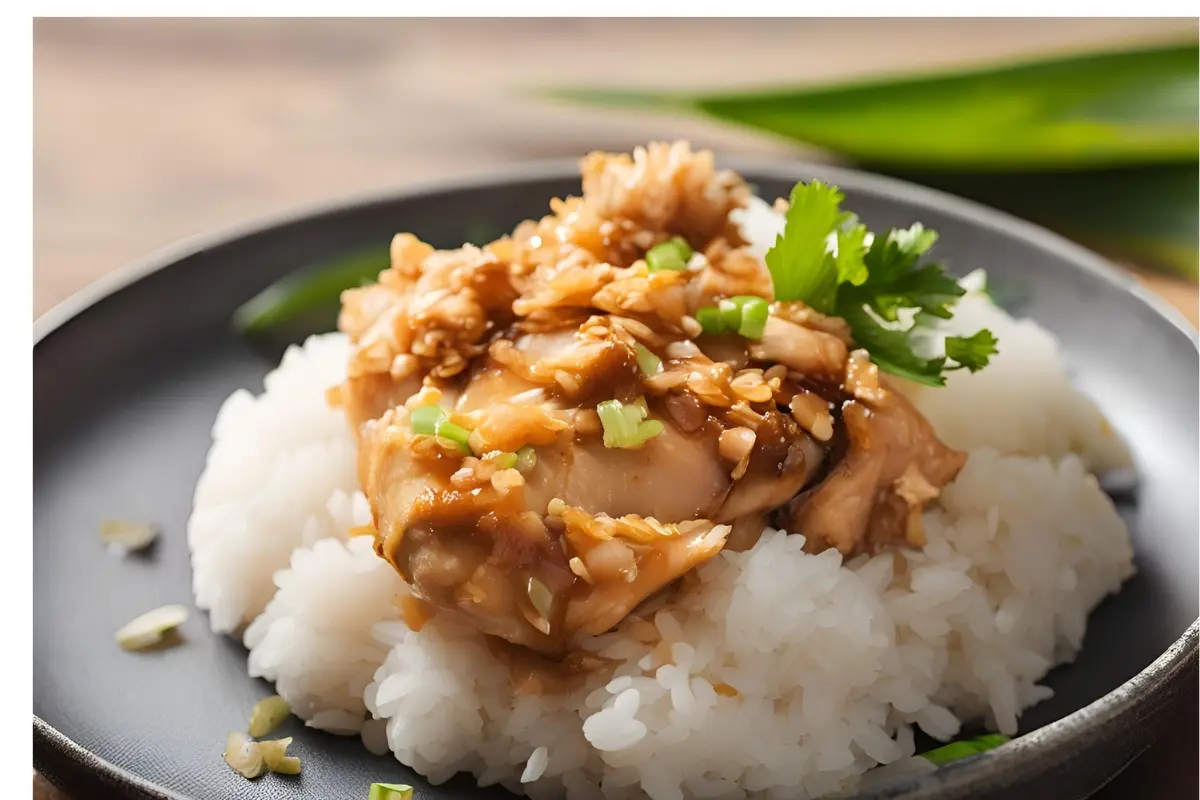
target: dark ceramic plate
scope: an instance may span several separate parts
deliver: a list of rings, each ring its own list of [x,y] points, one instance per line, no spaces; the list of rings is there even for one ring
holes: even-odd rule
[[[151,606],[191,600],[185,524],[220,402],[239,386],[261,392],[261,378],[273,364],[230,330],[232,311],[264,286],[295,269],[371,245],[385,246],[396,231],[413,231],[440,248],[488,239],[544,212],[549,198],[579,191],[574,163],[520,169],[473,182],[426,187],[331,207],[180,246],[142,262],[38,319],[34,352],[34,735],[36,767],[79,797],[364,799],[371,781],[412,782],[420,799],[503,797],[501,789],[479,790],[465,777],[435,788],[390,758],[370,756],[360,743],[290,725],[305,772],[295,779],[270,776],[252,784],[234,775],[221,760],[224,736],[244,725],[248,709],[271,688],[246,676],[244,649],[231,639],[208,633],[205,616],[196,612],[183,628],[185,646],[134,656],[117,649],[111,637],[118,626]],[[742,166],[746,177],[770,198],[786,194],[796,179],[820,176],[843,187],[850,207],[874,227],[922,222],[942,233],[935,252],[957,271],[984,267],[1012,309],[1034,318],[1060,336],[1073,373],[1132,446],[1140,476],[1136,496],[1121,503],[1135,540],[1139,574],[1093,615],[1082,656],[1047,679],[1056,696],[1022,717],[1024,737],[987,755],[953,765],[922,786],[897,787],[878,798],[1081,798],[1098,788],[1152,742],[1182,688],[1195,680],[1197,651],[1198,387],[1196,335],[1171,311],[1094,255],[1036,227],[940,193],[863,174],[801,165]],[[160,521],[166,532],[148,558],[108,558],[97,539],[98,523],[109,516]]]

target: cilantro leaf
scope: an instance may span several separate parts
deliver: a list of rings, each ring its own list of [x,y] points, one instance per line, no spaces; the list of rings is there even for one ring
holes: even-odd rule
[[[834,257],[838,284],[847,283],[856,286],[862,285],[868,279],[869,273],[863,259],[867,251],[866,240],[868,231],[865,225],[856,224],[848,228],[837,232],[837,253]]]
[[[998,353],[996,337],[988,330],[983,329],[968,337],[948,337],[945,341],[945,352],[948,359],[956,362],[959,366],[950,369],[958,369],[965,368],[973,372],[979,371],[989,363],[990,357]]]
[[[881,370],[917,383],[937,387],[946,385],[942,374],[945,358],[923,358],[914,353],[907,330],[896,330],[885,328],[871,316],[863,305],[839,304],[839,315],[850,325],[853,338],[857,345],[867,350],[876,366]]]
[[[915,223],[908,229],[891,229],[884,235],[875,238],[865,260],[869,273],[879,282],[885,284],[892,282],[916,265],[917,261],[931,248],[938,238],[936,232],[926,229],[919,223]]]
[[[884,320],[893,321],[897,320],[896,311],[901,308],[916,308],[938,318],[947,319],[952,318],[951,305],[966,292],[954,279],[944,273],[940,266],[927,265],[918,269],[900,274],[895,280],[889,283],[874,280],[873,273],[863,287],[870,293],[869,304]]]
[[[815,180],[809,184],[799,183],[793,189],[783,231],[765,257],[778,301],[801,301],[819,312],[839,316],[848,322],[853,342],[867,350],[875,364],[884,371],[930,386],[944,386],[944,371],[968,368],[973,372],[983,368],[996,350],[996,338],[984,329],[968,337],[947,337],[945,357],[925,358],[917,353],[917,327],[928,327],[933,319],[952,319],[954,304],[967,292],[940,264],[920,262],[937,241],[937,234],[918,223],[872,237],[851,213],[841,211],[842,194],[837,188]],[[900,324],[902,310],[910,312]]]
[[[828,255],[827,240],[831,233],[850,217],[839,210],[844,195],[835,188],[815,179],[810,184],[798,183],[792,190],[784,230],[764,259],[772,277],[776,299],[783,301],[802,300],[820,313],[832,313],[839,275],[838,267]]]

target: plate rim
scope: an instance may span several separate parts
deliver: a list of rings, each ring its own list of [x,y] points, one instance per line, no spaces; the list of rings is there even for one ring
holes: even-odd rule
[[[413,182],[299,204],[189,236],[155,250],[112,271],[53,305],[33,321],[34,368],[38,346],[75,318],[141,280],[201,252],[255,236],[283,226],[340,213],[437,194],[551,180],[573,179],[578,176],[578,159],[555,158],[480,170],[468,175]],[[1200,332],[1175,308],[1106,258],[1035,223],[948,192],[899,179],[852,168],[797,159],[746,157],[716,158],[720,167],[791,182],[811,176],[903,205],[925,207],[1027,243],[1135,297],[1185,337],[1200,351]],[[1200,616],[1151,663],[1111,691],[1075,711],[963,765],[948,775],[934,791],[934,796],[949,796],[991,776],[1006,774],[1034,752],[1043,760],[1078,737],[1094,734],[1108,721],[1151,699],[1170,685],[1175,674],[1196,667],[1200,646]],[[93,753],[33,713],[34,767],[43,762],[46,747],[61,754],[76,768],[96,773],[157,800],[189,800],[185,796],[156,784]]]

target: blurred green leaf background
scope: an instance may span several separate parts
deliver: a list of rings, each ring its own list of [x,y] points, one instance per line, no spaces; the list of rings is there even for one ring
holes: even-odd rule
[[[1197,281],[1200,182],[1198,168],[1200,97],[1200,51],[1194,42],[995,65],[984,68],[824,86],[789,87],[715,94],[559,88],[548,91],[551,98],[608,107],[632,107],[705,116],[829,151],[861,167],[951,191],[1041,223],[1103,252]]]

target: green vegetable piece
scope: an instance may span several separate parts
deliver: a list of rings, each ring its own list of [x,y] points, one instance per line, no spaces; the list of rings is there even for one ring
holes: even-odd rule
[[[470,431],[452,422],[444,416],[436,423],[435,430],[435,435],[441,438],[447,439],[457,444],[460,450],[467,454],[472,452],[468,443]]]
[[[660,420],[654,419],[649,419],[639,423],[637,427],[637,436],[643,443],[648,440],[663,433],[665,429],[664,425]]]
[[[260,334],[297,319],[307,319],[318,316],[327,321],[315,332],[325,332],[335,329],[342,291],[377,281],[378,274],[389,267],[390,255],[387,246],[362,251],[294,273],[271,285],[236,310],[233,317],[234,327],[245,335]]]
[[[833,313],[839,272],[839,267],[829,251],[829,236],[841,225],[852,218],[839,209],[844,195],[836,188],[815,180],[808,184],[801,182],[792,189],[789,207],[785,216],[785,228],[764,258],[772,278],[776,299],[782,301],[802,300],[820,313]],[[854,271],[848,266],[843,268],[848,274]]]
[[[741,323],[741,305],[734,299],[723,299],[719,301],[717,307],[721,317],[722,327],[724,331],[737,331]]]
[[[526,445],[519,449],[516,453],[517,460],[516,467],[520,472],[525,473],[532,469],[536,465],[537,459],[536,453],[533,447]]]
[[[681,257],[685,262],[690,260],[694,254],[694,250],[686,240],[680,236],[675,236],[670,240],[676,247]]]
[[[1009,737],[999,734],[988,734],[973,739],[954,742],[924,753],[920,755],[932,763],[939,766],[994,749],[1010,741]]]
[[[982,330],[969,337],[947,337],[945,344],[945,353],[947,358],[957,363],[958,369],[965,368],[972,372],[976,372],[988,364],[990,357],[998,352],[996,338],[989,330]]]
[[[658,374],[661,370],[661,359],[647,348],[638,342],[635,346],[637,357],[637,361],[640,371],[647,376],[652,376]]]
[[[516,453],[501,453],[495,460],[496,466],[500,469],[511,469],[517,467],[518,463],[518,457]]]
[[[596,409],[603,427],[603,444],[610,448],[635,449],[642,447],[649,439],[662,433],[664,428],[661,422],[656,420],[645,420],[648,412],[643,397],[638,402],[623,404],[614,399],[598,404]]]
[[[249,722],[248,731],[250,736],[257,738],[267,735],[277,728],[291,713],[290,704],[282,697],[275,695],[259,701],[252,709]]]
[[[687,270],[687,260],[690,256],[690,251],[686,257],[676,241],[672,240],[655,246],[647,252],[645,258],[648,268],[651,273],[667,271],[681,272]]]
[[[1195,172],[1198,106],[1197,44],[1190,42],[1000,64],[969,71],[957,67],[937,73],[818,86],[789,87],[732,93],[694,94],[574,90],[555,94],[590,103],[695,112],[824,148],[871,166],[989,171],[1020,169],[1065,170],[1149,164],[1188,163]]]
[[[414,434],[425,435],[436,435],[438,425],[447,418],[446,411],[439,406],[433,405],[426,405],[413,409],[409,418],[410,426]]]
[[[737,331],[741,336],[751,339],[758,339],[762,337],[770,310],[769,304],[762,298],[754,296],[739,296],[732,299],[740,308],[740,319]]]
[[[411,800],[413,790],[411,786],[400,784],[395,784],[373,783],[370,788],[368,800]]]
[[[705,333],[711,335],[719,335],[727,332],[722,314],[717,307],[713,306],[698,309],[695,316]]]
[[[938,265],[919,263],[936,241],[938,235],[917,223],[906,229],[892,229],[869,240],[867,230],[851,216],[839,210],[842,196],[837,188],[814,182],[794,188],[783,232],[765,257],[780,301],[802,301],[818,311],[842,317],[849,325],[854,343],[868,351],[873,362],[884,371],[930,386],[943,386],[947,357],[924,358],[916,352],[912,335],[917,325],[928,324],[929,318],[951,319],[952,307],[966,291]],[[982,369],[996,350],[996,338],[986,330],[967,337],[956,337],[946,346],[963,358],[949,369]],[[906,323],[900,324],[902,309],[911,312]]]

